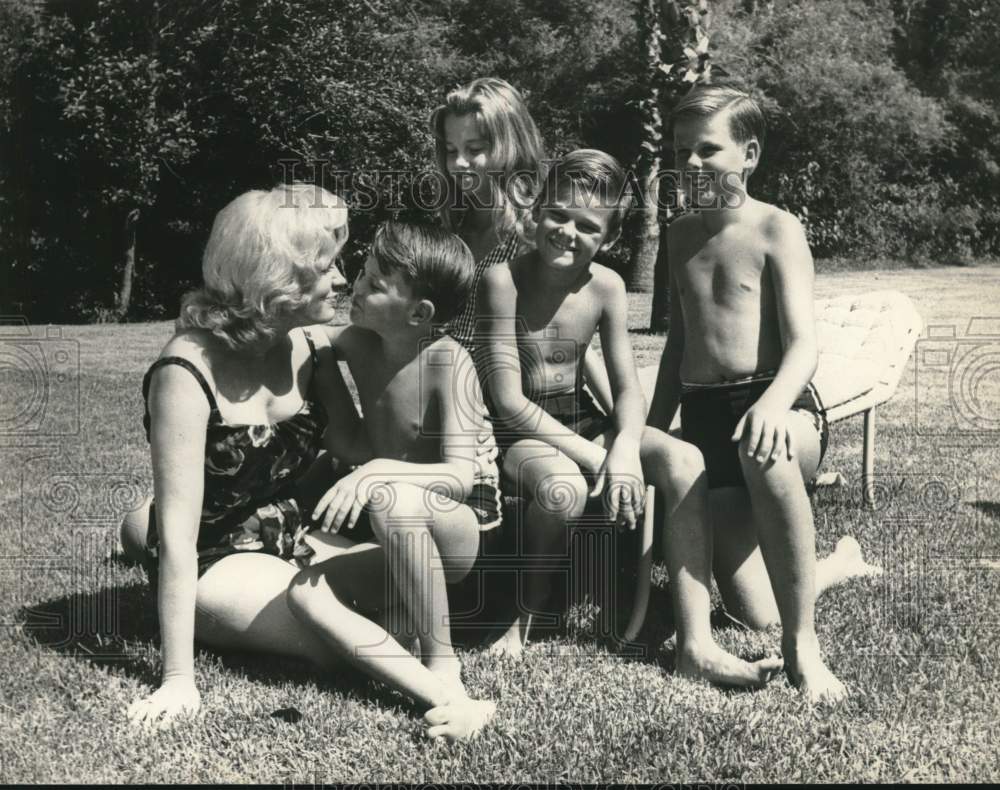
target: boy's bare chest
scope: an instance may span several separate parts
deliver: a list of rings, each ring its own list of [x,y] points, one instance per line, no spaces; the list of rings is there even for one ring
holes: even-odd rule
[[[572,293],[564,298],[551,295],[540,290],[533,293],[519,294],[517,307],[518,323],[518,343],[521,354],[550,364],[575,363],[579,348],[588,345],[596,329],[600,316],[600,307],[587,293]]]
[[[399,370],[392,370],[375,360],[358,360],[352,366],[352,374],[356,382],[366,427],[377,452],[394,457],[408,457],[425,434],[433,399],[427,373],[422,371],[415,360]]]
[[[689,257],[679,271],[678,282],[683,303],[736,307],[760,302],[767,289],[766,256],[763,251],[743,244],[711,241]]]

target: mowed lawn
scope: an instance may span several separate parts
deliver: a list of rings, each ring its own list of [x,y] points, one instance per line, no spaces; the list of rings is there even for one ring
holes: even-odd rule
[[[496,722],[471,744],[431,744],[423,736],[418,713],[408,701],[347,670],[321,676],[296,661],[198,651],[195,667],[203,697],[203,714],[164,733],[135,732],[124,720],[127,704],[157,684],[160,663],[155,607],[142,570],[109,560],[117,521],[133,500],[150,489],[148,450],[142,431],[141,377],[171,332],[170,323],[33,328],[33,340],[7,326],[0,338],[0,491],[0,667],[0,782],[480,782],[849,781],[1000,781],[1000,615],[1000,367],[1000,269],[983,267],[828,274],[818,277],[818,297],[893,288],[911,295],[928,326],[954,326],[953,353],[911,359],[895,399],[878,410],[877,509],[864,507],[860,487],[861,419],[836,424],[825,468],[845,473],[849,484],[814,494],[818,554],[827,554],[841,534],[855,535],[868,558],[886,567],[881,578],[856,580],[826,594],[816,607],[819,636],[831,666],[852,690],[850,700],[833,709],[807,706],[783,676],[760,692],[723,691],[671,675],[665,591],[656,589],[645,634],[646,657],[622,658],[578,623],[571,632],[531,645],[520,663],[474,651],[463,653],[469,691],[498,701]],[[750,659],[776,651],[780,632],[752,633],[719,626],[716,637],[726,648]],[[649,299],[633,295],[631,324],[638,363],[656,364],[665,338],[645,334]],[[38,354],[47,354],[50,398],[39,406]],[[971,432],[960,417],[978,413],[980,428]],[[974,326],[979,337],[967,336],[970,317],[994,319]],[[957,359],[974,360],[955,372],[946,367]],[[71,372],[79,349],[78,392]]]

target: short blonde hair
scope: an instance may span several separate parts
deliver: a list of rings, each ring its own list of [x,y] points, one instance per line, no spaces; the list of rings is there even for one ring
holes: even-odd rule
[[[730,133],[735,142],[744,143],[755,137],[763,149],[766,135],[766,126],[763,113],[759,105],[749,94],[730,85],[718,84],[708,85],[697,85],[680,99],[671,112],[670,123],[671,127],[679,120],[693,118],[705,119],[722,112],[728,112]]]
[[[612,211],[606,232],[606,240],[617,236],[632,205],[632,195],[626,172],[613,156],[597,149],[577,149],[556,161],[550,168],[534,205],[540,209],[550,207],[552,201],[562,195],[563,191],[569,189],[574,197],[579,195],[588,200],[595,197],[611,207]]]
[[[203,286],[184,297],[176,326],[178,330],[196,328],[210,331],[233,349],[252,349],[269,345],[280,327],[282,317],[308,301],[305,292],[319,276],[319,260],[324,257],[336,258],[348,237],[347,210],[344,200],[316,185],[292,184],[275,187],[269,191],[251,190],[234,199],[217,214],[203,257]]]
[[[444,103],[433,111],[430,123],[435,139],[436,162],[441,173],[447,175],[447,154],[444,127],[446,117],[475,117],[480,132],[489,144],[488,169],[500,173],[500,178],[492,182],[494,200],[500,208],[495,229],[501,240],[526,221],[530,222],[530,210],[534,195],[544,175],[544,147],[541,135],[520,93],[506,81],[494,76],[474,80],[449,92]],[[461,214],[455,205],[452,180],[448,179],[448,199],[441,211],[442,222],[448,230],[455,231]]]

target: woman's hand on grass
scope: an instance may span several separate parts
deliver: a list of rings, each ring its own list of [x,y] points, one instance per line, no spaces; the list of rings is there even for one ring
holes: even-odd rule
[[[172,725],[179,716],[194,716],[199,711],[201,704],[200,695],[193,678],[179,677],[165,680],[159,688],[149,696],[134,701],[127,710],[127,716],[130,724],[135,727],[162,729]]]

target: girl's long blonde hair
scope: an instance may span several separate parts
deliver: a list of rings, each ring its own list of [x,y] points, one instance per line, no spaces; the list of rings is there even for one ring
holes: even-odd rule
[[[523,232],[530,221],[533,198],[544,177],[544,147],[542,139],[520,93],[506,81],[493,77],[476,79],[449,92],[444,103],[432,112],[430,120],[431,129],[435,137],[436,160],[441,173],[448,177],[444,121],[449,116],[460,117],[470,115],[475,117],[480,133],[489,144],[488,170],[500,176],[490,180],[495,204],[501,210],[496,213],[495,228],[498,237],[503,240],[513,231]],[[451,231],[458,230],[464,210],[456,205],[454,181],[447,177],[448,190],[447,201],[440,212],[444,226]]]

